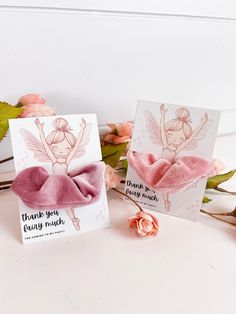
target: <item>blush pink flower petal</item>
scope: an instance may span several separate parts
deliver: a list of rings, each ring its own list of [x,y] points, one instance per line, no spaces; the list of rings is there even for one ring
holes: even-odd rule
[[[215,175],[219,174],[221,172],[225,169],[225,165],[218,159],[212,159],[212,165],[215,171]]]
[[[116,144],[114,145],[121,144],[126,142],[130,142],[130,141],[132,134],[133,128],[133,124],[129,122],[127,122],[125,123],[116,124],[110,123],[107,124],[108,126],[111,130],[109,133],[103,136],[102,137],[102,142],[103,144],[107,143],[112,144]]]
[[[39,94],[35,94],[31,93],[33,94],[27,94],[21,97],[18,101],[19,104],[20,102],[23,106],[27,105],[38,104],[44,105],[46,102],[46,100],[42,98]]]
[[[152,231],[153,227],[153,226],[152,222],[149,221],[143,218],[140,218],[138,222],[138,228],[137,230],[140,234],[142,236],[150,235]]]
[[[105,181],[106,189],[108,190],[112,188],[115,188],[120,184],[121,178],[117,171],[109,165],[106,165],[105,172]]]
[[[130,138],[132,135],[133,128],[133,124],[128,122],[126,123],[122,123],[118,124],[116,128],[117,132],[118,135],[122,137],[124,136],[128,136]]]
[[[129,136],[121,136],[123,137],[113,134],[108,134],[103,137],[103,141],[107,142],[106,143],[114,144],[118,145],[116,144],[120,144],[131,141]]]
[[[23,107],[23,111],[20,115],[19,117],[22,118],[31,117],[48,116],[55,115],[55,109],[46,105],[36,104],[31,104],[33,105],[28,105]]]

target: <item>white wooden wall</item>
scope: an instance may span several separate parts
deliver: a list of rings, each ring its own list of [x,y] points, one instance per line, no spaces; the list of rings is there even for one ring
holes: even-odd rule
[[[0,99],[15,103],[19,95],[31,92],[41,93],[47,100],[49,105],[56,106],[59,113],[97,112],[100,124],[109,121],[121,121],[133,119],[137,100],[142,99],[229,110],[223,113],[220,133],[228,133],[236,131],[236,108],[236,2],[232,0],[147,0],[143,1],[133,0],[86,0],[0,0]]]

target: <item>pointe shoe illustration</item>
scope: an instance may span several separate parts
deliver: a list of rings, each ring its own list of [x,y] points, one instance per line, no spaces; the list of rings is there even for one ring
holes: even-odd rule
[[[72,221],[75,229],[78,231],[80,230],[80,222],[79,218],[74,218]]]
[[[168,213],[170,210],[171,204],[172,203],[168,200],[164,202],[165,204],[165,209]]]

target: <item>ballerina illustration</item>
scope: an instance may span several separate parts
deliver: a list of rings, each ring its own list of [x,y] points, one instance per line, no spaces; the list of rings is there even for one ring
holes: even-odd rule
[[[69,175],[68,168],[71,161],[84,155],[85,151],[85,147],[89,142],[89,137],[91,129],[91,123],[87,123],[84,119],[81,120],[80,125],[80,130],[77,137],[72,133],[67,120],[63,118],[56,118],[53,122],[54,129],[46,138],[44,131],[44,124],[37,118],[35,120],[35,124],[38,130],[40,139],[39,141],[31,132],[24,129],[20,129],[20,133],[24,139],[27,148],[34,153],[34,158],[42,162],[51,162],[53,174],[61,176]],[[75,215],[75,211],[73,207],[65,208],[67,213],[73,224],[74,228],[78,231],[80,228],[80,219]],[[57,185],[56,180],[51,185]],[[16,182],[14,188],[16,191]],[[65,188],[66,190],[66,183]]]
[[[145,115],[146,128],[149,134],[149,138],[153,144],[161,146],[162,150],[160,158],[151,153],[141,153],[130,151],[128,155],[129,164],[136,172],[143,181],[154,191],[162,192],[165,210],[169,211],[171,207],[171,202],[169,198],[169,193],[174,193],[188,188],[197,183],[200,178],[211,176],[213,170],[211,162],[198,156],[178,156],[183,150],[192,150],[197,148],[199,141],[203,140],[212,124],[213,120],[209,119],[205,112],[198,126],[194,130],[191,125],[190,114],[189,109],[183,108],[178,108],[175,113],[176,117],[166,122],[165,120],[167,109],[163,103],[160,107],[160,123],[158,123],[150,111],[146,110]]]

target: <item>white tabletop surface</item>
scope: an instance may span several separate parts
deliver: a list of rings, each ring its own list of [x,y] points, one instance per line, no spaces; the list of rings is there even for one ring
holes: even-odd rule
[[[131,314],[151,313],[170,314],[174,313],[189,314],[235,314],[236,266],[236,228],[217,221],[202,214],[196,223],[155,212],[161,226],[157,238],[142,239],[130,234],[127,224],[127,217],[136,212],[136,208],[126,203],[113,191],[109,191],[109,204],[112,228],[22,246],[21,241],[16,197],[10,191],[0,193],[0,314],[70,314],[74,313],[89,314]],[[226,170],[236,167],[236,136],[218,137],[214,155],[225,163]],[[216,200],[209,205],[208,210],[232,210],[236,204],[236,197],[223,195],[215,195]],[[236,180],[232,179],[226,186],[236,191]]]

